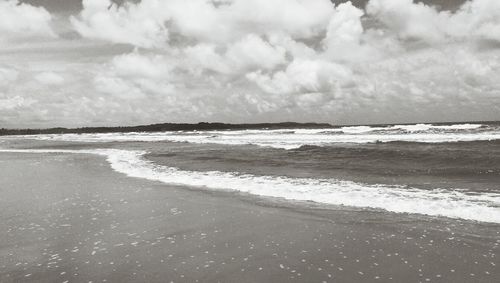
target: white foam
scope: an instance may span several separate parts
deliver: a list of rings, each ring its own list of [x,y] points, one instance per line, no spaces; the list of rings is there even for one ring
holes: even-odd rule
[[[43,140],[68,141],[81,142],[122,142],[127,141],[144,142],[159,141],[182,142],[201,144],[246,145],[250,144],[259,146],[289,149],[297,148],[306,145],[323,146],[338,143],[354,143],[359,144],[381,142],[392,142],[396,141],[430,143],[442,143],[455,142],[500,140],[500,131],[486,131],[474,133],[438,133],[417,132],[403,133],[368,133],[348,134],[336,132],[330,129],[325,129],[321,130],[308,130],[282,131],[278,132],[274,131],[254,131],[250,132],[246,131],[219,131],[189,132],[190,133],[178,132],[138,133],[83,134],[40,135],[36,136],[24,136],[23,138]],[[358,129],[354,131],[360,132],[367,129]]]
[[[256,195],[281,198],[290,200],[307,201],[336,205],[342,205],[354,207],[381,209],[399,213],[409,213],[456,218],[486,222],[500,223],[500,193],[471,193],[461,190],[426,190],[398,186],[378,185],[370,185],[333,179],[317,179],[246,175],[216,171],[204,172],[180,170],[172,167],[157,165],[142,158],[145,152],[109,149],[98,150],[0,150],[0,152],[77,153],[89,153],[105,156],[115,171],[134,177],[167,183],[220,190],[232,190]]]
[[[480,124],[464,124],[446,125],[442,125],[420,124],[416,124],[414,125],[396,125],[389,128],[389,129],[393,129],[395,130],[399,129],[404,130],[410,132],[426,131],[433,130],[471,130],[480,128],[483,126]]]
[[[350,127],[343,127],[341,128],[343,133],[350,134],[359,134],[371,132],[376,131],[388,129],[384,127],[379,127],[361,126],[352,126]]]

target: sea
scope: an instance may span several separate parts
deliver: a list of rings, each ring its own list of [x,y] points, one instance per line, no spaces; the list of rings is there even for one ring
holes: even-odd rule
[[[36,152],[48,154],[89,154],[103,156],[114,170],[130,177],[145,179],[202,190],[220,191],[297,204],[311,204],[329,209],[355,209],[433,218],[447,218],[486,223],[500,223],[500,123],[461,123],[444,125],[422,124],[406,125],[352,126],[322,129],[264,129],[205,131],[188,131],[36,135],[0,137],[0,152]]]

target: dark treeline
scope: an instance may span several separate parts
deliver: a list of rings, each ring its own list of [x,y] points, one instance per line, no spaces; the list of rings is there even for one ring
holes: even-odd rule
[[[72,128],[60,128],[38,129],[0,129],[0,135],[24,135],[47,134],[61,134],[74,133],[78,134],[83,133],[102,133],[125,132],[151,132],[174,131],[214,130],[230,130],[253,129],[279,129],[302,128],[332,128],[332,125],[325,123],[296,123],[292,122],[274,123],[244,124],[209,123],[208,123],[202,122],[197,124],[177,123],[168,123],[147,125],[118,127],[94,127]]]

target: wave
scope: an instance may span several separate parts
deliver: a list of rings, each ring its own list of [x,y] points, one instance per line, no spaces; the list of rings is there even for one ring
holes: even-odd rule
[[[243,131],[214,131],[192,132],[169,132],[147,133],[115,133],[93,134],[71,134],[28,136],[24,138],[32,138],[40,140],[47,140],[81,142],[153,142],[158,141],[181,142],[199,144],[248,145],[286,149],[295,149],[305,145],[316,146],[326,146],[338,143],[351,143],[355,144],[401,142],[432,143],[443,143],[500,140],[500,130],[495,130],[468,132],[461,131],[453,132],[395,132],[377,132],[373,129],[369,132],[362,132],[367,129],[358,128],[349,130],[357,133],[348,133],[327,129],[318,130],[300,129],[292,131],[261,130]]]
[[[0,152],[56,153],[97,154],[105,157],[115,171],[119,172],[131,177],[141,178],[165,183],[217,190],[236,191],[262,196],[279,198],[298,201],[310,201],[327,204],[364,208],[380,209],[392,212],[440,216],[484,222],[500,223],[500,193],[474,193],[463,190],[448,190],[441,189],[425,190],[403,186],[374,185],[331,179],[292,178],[288,177],[264,176],[215,171],[205,172],[181,170],[176,168],[156,164],[144,158],[146,152],[112,149],[98,149],[94,150],[0,150]]]

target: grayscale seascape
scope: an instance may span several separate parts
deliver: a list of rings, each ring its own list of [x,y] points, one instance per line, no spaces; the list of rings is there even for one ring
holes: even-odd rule
[[[0,283],[196,282],[279,283],[286,282],[385,283],[499,283],[500,273],[500,0],[0,0]]]

